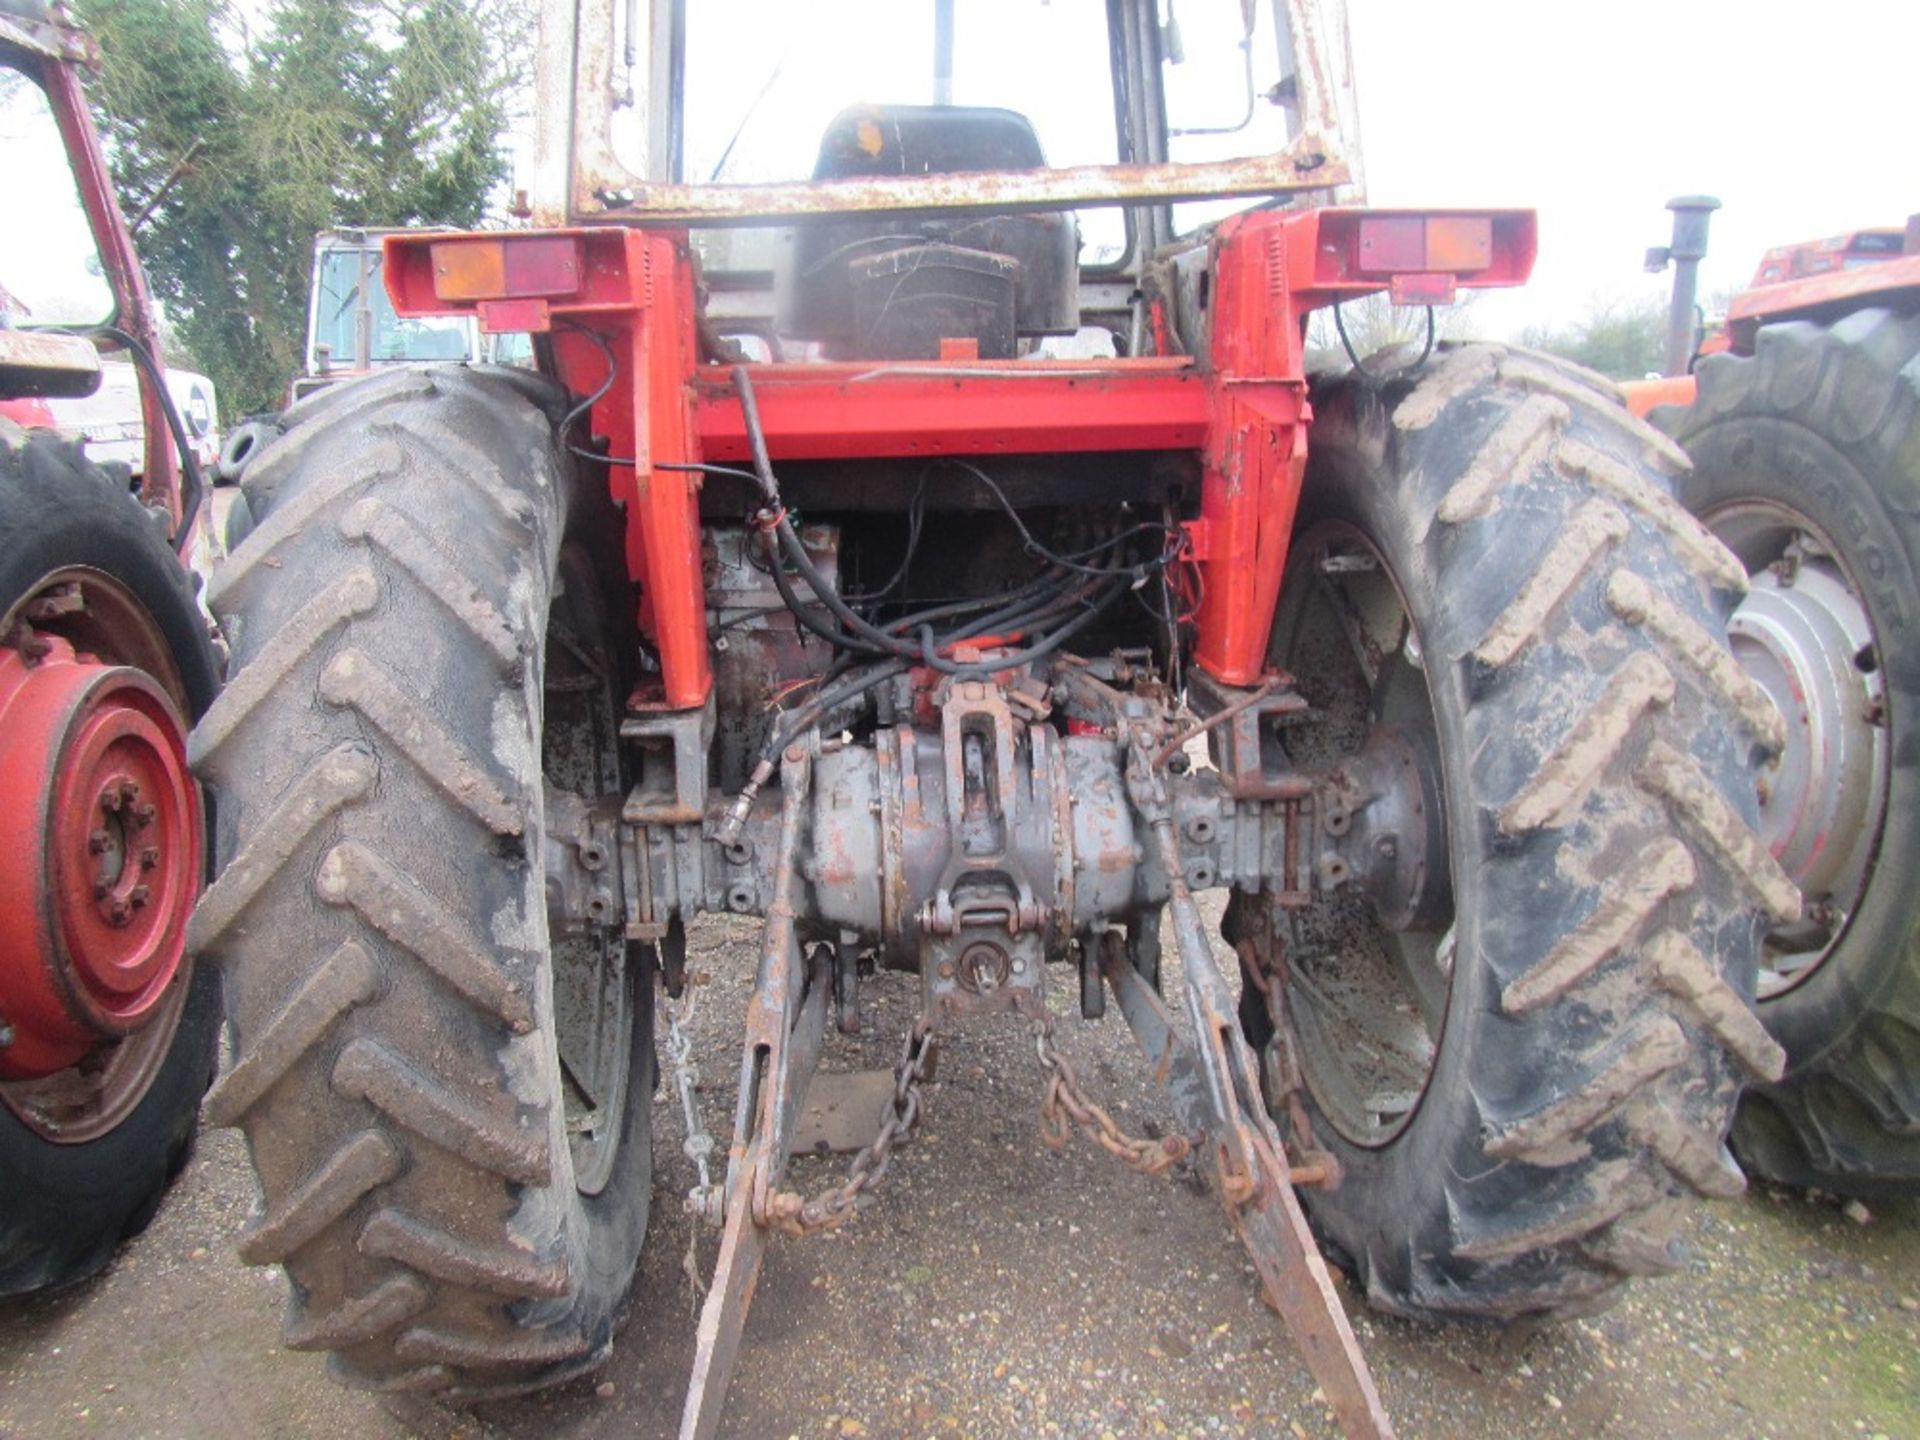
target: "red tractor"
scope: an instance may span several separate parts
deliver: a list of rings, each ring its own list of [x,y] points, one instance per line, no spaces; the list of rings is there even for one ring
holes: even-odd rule
[[[344,1379],[458,1399],[546,1386],[598,1364],[629,1306],[651,1200],[656,991],[683,993],[688,927],[703,911],[765,916],[730,1146],[686,1201],[721,1233],[682,1433],[711,1436],[768,1243],[848,1223],[917,1115],[930,1046],[959,1026],[1016,1022],[1033,1030],[1054,1138],[1080,1127],[1145,1170],[1189,1164],[1211,1180],[1348,1433],[1388,1431],[1319,1252],[1323,1244],[1376,1306],[1406,1316],[1500,1318],[1588,1313],[1630,1277],[1673,1269],[1680,1201],[1742,1190],[1723,1139],[1743,1080],[1779,1077],[1781,1056],[1750,1008],[1763,934],[1801,919],[1801,897],[1755,833],[1754,765],[1784,743],[1781,716],[1725,644],[1747,572],[1673,497],[1686,457],[1585,371],[1501,346],[1415,347],[1305,374],[1309,314],[1377,291],[1414,306],[1526,280],[1536,245],[1532,213],[1325,207],[1350,174],[1337,139],[1345,46],[1319,6],[1183,4],[1184,50],[1153,0],[978,6],[769,7],[760,25],[715,7],[586,0],[544,7],[540,229],[387,236],[383,276],[396,311],[535,336],[538,372],[427,365],[329,389],[288,409],[240,475],[257,526],[210,583],[234,671],[191,743],[215,797],[222,873],[197,910],[192,943],[222,966],[236,1056],[207,1109],[246,1132],[264,1198],[241,1254],[289,1274],[288,1345],[331,1352]],[[857,1025],[863,987],[897,971],[920,997],[885,1121],[842,1185],[808,1199],[787,1188],[787,1157],[829,1027]],[[1163,1141],[1123,1135],[1053,1049],[1063,1008],[1097,1020],[1111,1003],[1140,1037],[1175,1118]],[[1223,894],[1222,943],[1196,897]]]
[[[1726,324],[1678,378],[1629,387],[1631,403],[1683,444],[1693,460],[1678,495],[1748,568],[1751,590],[1730,624],[1734,653],[1751,678],[1772,696],[1786,722],[1786,744],[1760,772],[1761,835],[1807,900],[1801,920],[1771,930],[1760,978],[1759,1013],[1789,1059],[1783,1079],[1752,1088],[1742,1105],[1734,1140],[1750,1169],[1781,1182],[1864,1196],[1920,1193],[1920,900],[1909,881],[1920,846],[1920,652],[1910,640],[1920,600],[1920,216],[1904,229],[1872,229],[1767,252],[1750,287],[1731,302]]]
[[[145,451],[136,492],[125,464],[103,467],[88,459],[79,439],[0,415],[0,782],[8,798],[0,829],[0,1296],[71,1282],[104,1266],[119,1238],[145,1225],[189,1151],[200,1100],[214,1069],[220,1012],[216,974],[186,955],[185,927],[208,870],[207,815],[186,761],[187,726],[207,709],[219,682],[214,648],[185,560],[202,494],[190,434],[165,385],[152,306],[89,117],[79,78],[91,55],[87,40],[39,3],[0,2],[0,115],[5,116],[11,219],[0,226],[0,282],[9,297],[0,320],[0,398],[11,412],[91,393],[102,383],[101,349],[125,352],[140,376]]]

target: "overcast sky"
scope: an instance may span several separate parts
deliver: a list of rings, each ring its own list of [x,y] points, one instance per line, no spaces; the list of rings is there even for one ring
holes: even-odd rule
[[[1643,251],[1669,238],[1668,198],[1702,192],[1719,196],[1702,296],[1743,286],[1766,247],[1872,225],[1897,225],[1920,206],[1920,0],[1348,0],[1370,200],[1377,205],[1531,205],[1540,211],[1542,249],[1533,284],[1521,293],[1488,297],[1474,310],[1473,329],[1499,336],[1530,322],[1565,323],[1590,311],[1596,297],[1664,298],[1670,279],[1642,273]],[[745,128],[726,179],[804,175],[826,117],[851,100],[927,100],[930,3],[874,7],[870,0],[694,0],[689,78],[711,82],[702,60],[720,50],[732,83],[692,85],[689,154],[699,164],[731,134],[757,85],[736,80],[785,71]],[[960,0],[957,100],[1014,105],[1031,114],[1054,164],[1109,158],[1112,141],[1105,77],[1078,62],[1099,60],[1099,0]],[[1206,110],[1231,113],[1236,96],[1237,0],[1176,0],[1188,61],[1169,74],[1170,93],[1214,85],[1223,98]],[[1261,0],[1260,69],[1270,65],[1269,0]],[[1206,144],[1245,147],[1245,135]],[[1017,26],[1030,43],[1005,43]]]
[[[1701,191],[1721,198],[1702,272],[1702,295],[1745,285],[1767,246],[1905,220],[1920,204],[1920,0],[1461,0],[1349,0],[1370,199],[1373,204],[1514,204],[1540,210],[1541,252],[1532,285],[1475,311],[1476,327],[1496,334],[1532,319],[1559,321],[1581,314],[1595,292],[1664,296],[1669,280],[1641,274],[1643,250],[1669,239],[1668,198]]]
[[[1498,336],[1530,322],[1566,323],[1589,310],[1595,296],[1663,297],[1669,280],[1641,273],[1643,250],[1668,239],[1667,199],[1701,191],[1719,196],[1702,294],[1741,287],[1768,246],[1874,225],[1897,225],[1920,206],[1920,0],[1349,0],[1370,200],[1377,205],[1532,205],[1541,211],[1541,254],[1532,285],[1515,294],[1488,297],[1473,313],[1474,329]],[[851,100],[926,100],[928,0],[874,8],[874,0],[694,0],[696,52],[715,30],[733,82],[702,89],[715,113],[689,117],[729,136],[762,77],[787,58],[792,81],[755,114],[735,163],[754,179],[751,152],[768,143],[804,172],[827,115]],[[1109,158],[1112,114],[1099,64],[1100,0],[960,0],[960,100],[1029,109],[1056,164]],[[1220,89],[1232,101],[1237,0],[1178,0],[1189,59],[1181,83],[1224,65]],[[57,153],[24,142],[7,115],[0,132],[12,170],[30,153],[58,165]],[[43,225],[22,234],[36,251],[73,258],[78,248]],[[1013,25],[1039,25],[1043,43],[1007,46],[1004,32]],[[789,90],[818,103],[797,116]],[[827,23],[854,13],[869,19],[865,27]]]

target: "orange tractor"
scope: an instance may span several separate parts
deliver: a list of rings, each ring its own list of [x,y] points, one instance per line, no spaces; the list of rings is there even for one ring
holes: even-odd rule
[[[764,916],[729,1146],[716,1154],[685,1071],[674,1065],[699,1175],[684,1203],[720,1234],[682,1434],[716,1434],[754,1282],[774,1243],[852,1223],[918,1115],[931,1047],[962,1026],[1015,1023],[1032,1031],[1054,1139],[1082,1128],[1144,1170],[1188,1166],[1209,1178],[1348,1434],[1390,1430],[1320,1256],[1323,1245],[1377,1307],[1408,1316],[1489,1318],[1587,1313],[1633,1276],[1673,1269],[1678,1200],[1742,1190],[1724,1139],[1742,1080],[1779,1077],[1782,1056],[1750,1009],[1764,934],[1802,921],[1800,894],[1755,834],[1754,765],[1785,743],[1780,714],[1725,647],[1747,569],[1673,498],[1686,457],[1572,366],[1498,346],[1414,348],[1307,375],[1307,318],[1374,292],[1426,307],[1527,279],[1536,244],[1531,212],[1344,208],[1347,63],[1337,10],[1300,1],[1179,6],[1184,37],[1153,0],[809,7],[552,0],[543,9],[536,229],[386,236],[382,274],[395,311],[534,336],[537,371],[429,364],[329,388],[288,409],[239,474],[256,525],[208,587],[234,669],[190,746],[216,804],[220,873],[190,935],[224,975],[235,1061],[207,1100],[211,1119],[245,1129],[263,1200],[240,1251],[289,1275],[288,1345],[329,1352],[347,1381],[459,1399],[546,1386],[599,1364],[628,1308],[651,1204],[655,1016],[687,987],[687,928],[704,912]],[[895,975],[920,999],[884,1121],[841,1185],[809,1198],[788,1187],[788,1154],[829,1029],[859,1024],[863,988]],[[1116,1010],[1141,1040],[1172,1117],[1163,1140],[1125,1136],[1054,1051],[1056,1026]]]
[[[105,1264],[119,1238],[145,1225],[190,1149],[200,1100],[214,1069],[220,1007],[215,972],[186,955],[185,926],[208,870],[207,815],[186,761],[187,728],[209,705],[219,680],[214,647],[186,562],[202,494],[193,443],[207,430],[176,410],[161,362],[154,314],[79,86],[89,43],[41,4],[0,2],[0,113],[7,121],[10,216],[0,227],[0,783],[8,799],[0,823],[0,1296],[76,1281]],[[89,396],[102,386],[101,350],[124,352],[138,377],[144,441],[136,491],[127,464],[96,465],[74,436],[51,429],[46,403]]]
[[[1730,623],[1734,655],[1779,708],[1787,742],[1759,772],[1761,836],[1806,897],[1802,918],[1770,930],[1760,980],[1758,1012],[1789,1060],[1784,1078],[1752,1088],[1742,1105],[1734,1139],[1748,1167],[1782,1182],[1865,1196],[1920,1193],[1920,900],[1909,881],[1920,840],[1919,655],[1910,635],[1920,611],[1920,529],[1913,517],[1920,490],[1920,216],[1904,229],[1874,229],[1767,251],[1750,287],[1731,301],[1723,333],[1680,348],[1681,375],[1628,387],[1630,403],[1684,445],[1694,462],[1677,493],[1750,572],[1750,591]]]

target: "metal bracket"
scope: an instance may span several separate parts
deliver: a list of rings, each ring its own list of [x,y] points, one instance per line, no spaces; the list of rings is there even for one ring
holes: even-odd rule
[[[1174,935],[1185,978],[1185,1005],[1195,1038],[1190,1048],[1174,1030],[1171,1015],[1116,942],[1103,945],[1102,970],[1155,1075],[1167,1089],[1182,1128],[1206,1134],[1214,1158],[1223,1202],[1262,1279],[1266,1294],[1326,1395],[1345,1434],[1356,1440],[1390,1440],[1393,1431],[1297,1197],[1282,1141],[1261,1096],[1257,1062],[1240,1031],[1232,992],[1214,959],[1202,917],[1186,882],[1164,779],[1151,764],[1157,737],[1137,729],[1129,743],[1127,779],[1130,798],[1154,834],[1168,878]]]
[[[811,957],[803,956],[796,931],[795,896],[814,754],[812,742],[789,746],[781,764],[782,810],[774,884],[754,992],[750,997],[734,1134],[726,1180],[723,1238],[696,1337],[696,1350],[680,1432],[682,1440],[706,1440],[718,1433],[728,1385],[769,1235],[768,1199],[779,1190],[811,1078],[823,1047],[830,986],[828,947],[816,947]]]

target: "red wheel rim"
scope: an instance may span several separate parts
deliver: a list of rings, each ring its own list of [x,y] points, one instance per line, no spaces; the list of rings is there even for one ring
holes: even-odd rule
[[[8,801],[0,810],[0,1076],[0,1102],[46,1138],[76,1143],[110,1130],[140,1101],[164,1061],[183,1008],[188,975],[184,932],[204,871],[204,835],[198,791],[187,768],[179,677],[152,618],[122,586],[93,571],[67,571],[46,578],[7,618],[8,645],[0,649],[0,782]]]

